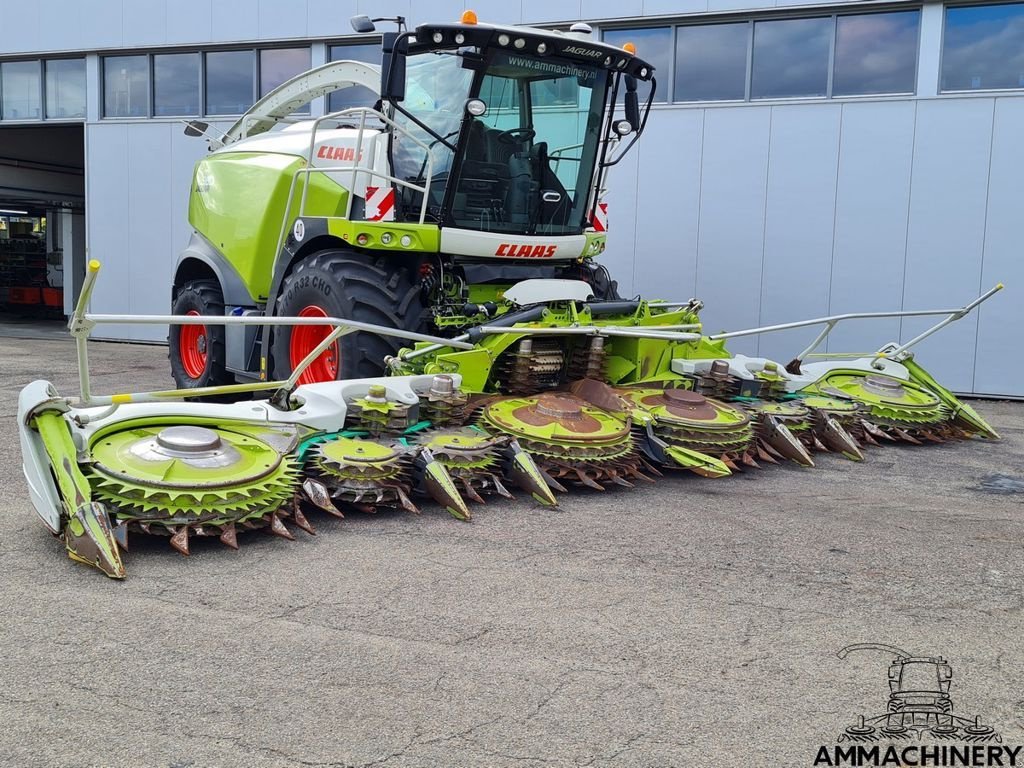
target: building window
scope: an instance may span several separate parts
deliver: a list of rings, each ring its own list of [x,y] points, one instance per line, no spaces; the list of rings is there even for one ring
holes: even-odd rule
[[[982,89],[1011,89],[1024,88],[1024,3],[997,5],[950,7],[945,10],[945,24],[942,53],[941,91],[962,91]]]
[[[105,57],[103,61],[104,79],[104,117],[148,117],[148,97],[149,69],[148,56],[144,55]]]
[[[750,26],[748,22],[685,26],[677,28],[674,88],[674,101],[687,101],[743,100],[746,96]]]
[[[673,30],[669,27],[611,30],[604,32],[602,40],[606,43],[620,48],[630,41],[635,45],[639,57],[653,66],[655,70],[654,76],[658,81],[655,92],[654,103],[668,102],[671,84],[670,79],[673,52],[672,37]],[[641,104],[646,103],[650,90],[650,83],[641,81],[638,84],[638,93]]]
[[[259,56],[260,71],[259,78],[259,97],[261,98],[285,82],[298,75],[307,71],[311,68],[311,49],[307,48],[269,49],[260,51]],[[295,111],[299,113],[308,114],[310,110],[308,103]]]
[[[827,95],[830,46],[833,27],[833,18],[810,18],[756,21],[754,25],[751,88],[751,99],[764,99],[802,97],[823,97]]]
[[[333,112],[356,107],[372,107],[379,98],[377,93],[361,86],[352,86],[331,93],[328,98],[328,111]],[[381,44],[377,42],[372,44],[342,45],[330,46],[329,55],[331,61],[350,60],[372,64],[380,66],[382,57]]]
[[[255,66],[255,51],[251,50],[210,52],[205,55],[205,79],[206,95],[205,114],[210,115],[240,115],[246,112],[254,102]]]
[[[153,114],[158,117],[171,116],[195,116],[200,114],[200,53],[179,53],[177,54],[158,54],[153,56]]]
[[[308,71],[311,67],[311,52],[309,48],[290,48],[286,49],[269,49],[260,51],[260,83],[259,96],[262,97],[288,80],[304,72]]]
[[[84,59],[59,59],[45,61],[46,118],[51,119],[80,119],[86,117],[86,75]]]
[[[920,12],[913,11],[841,16],[837,18],[832,91],[833,96],[905,93],[913,93],[915,89]]]
[[[2,96],[1,113],[4,120],[37,120],[41,118],[41,94],[40,61],[18,61],[0,63],[0,92]]]

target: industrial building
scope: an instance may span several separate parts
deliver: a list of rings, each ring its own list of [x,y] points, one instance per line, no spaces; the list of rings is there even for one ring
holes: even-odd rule
[[[175,257],[188,240],[187,203],[193,163],[207,151],[204,140],[184,136],[182,120],[197,117],[226,128],[262,94],[308,67],[337,59],[376,60],[376,39],[352,33],[351,14],[404,15],[412,26],[423,20],[457,19],[467,4],[485,22],[560,26],[584,19],[607,41],[630,43],[658,68],[655,104],[644,138],[611,176],[608,264],[624,292],[670,299],[702,298],[707,330],[730,330],[838,313],[960,306],[999,281],[1009,289],[919,348],[918,354],[945,385],[964,393],[1024,397],[1024,362],[1017,333],[1024,324],[1021,191],[1024,152],[1024,3],[859,2],[753,5],[747,0],[490,0],[464,3],[444,0],[43,0],[0,4],[0,307],[68,312],[88,257],[106,264],[93,304],[96,312],[167,312]],[[867,352],[886,341],[914,337],[928,321],[888,319],[837,327],[828,350]],[[739,341],[733,349],[788,360],[815,335],[806,329]],[[105,332],[118,338],[161,341],[166,329],[126,325]],[[312,102],[313,116],[344,105],[335,96]]]

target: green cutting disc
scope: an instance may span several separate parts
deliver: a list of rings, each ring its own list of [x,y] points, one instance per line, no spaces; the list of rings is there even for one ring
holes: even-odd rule
[[[809,388],[812,392],[830,396],[851,398],[867,407],[872,420],[884,424],[915,426],[940,423],[949,419],[950,411],[937,396],[922,386],[910,381],[879,373],[847,370],[829,372]]]
[[[655,419],[654,430],[656,435],[671,444],[715,456],[742,453],[749,447],[753,439],[753,428],[749,416],[737,407],[682,389],[631,388],[617,391],[636,410],[641,410]]]
[[[857,402],[849,399],[842,399],[817,395],[810,395],[799,400],[805,406],[814,410],[824,411],[835,417],[842,418],[846,416],[852,417],[859,413],[860,407]]]
[[[496,439],[479,430],[472,428],[457,428],[425,432],[417,440],[417,444],[427,449],[439,460],[451,468],[458,467],[483,469],[497,464],[495,449]]]
[[[570,445],[594,445],[615,444],[629,439],[629,427],[625,422],[575,396],[564,393],[545,393],[537,396],[504,398],[489,404],[484,408],[482,416],[484,422],[498,430],[521,438]]]
[[[129,428],[102,434],[92,443],[89,476],[96,497],[109,503],[118,517],[143,518],[148,522],[209,522],[214,524],[260,516],[275,510],[292,497],[299,473],[296,461],[270,444],[269,440],[291,445],[293,436],[276,432],[269,436],[264,428],[244,424],[212,427],[189,424],[162,424],[135,424]]]
[[[776,417],[784,423],[790,431],[797,431],[807,429],[812,426],[812,414],[808,407],[797,400],[777,401],[769,401],[759,400],[743,404],[747,409],[753,413],[760,415],[768,415]]]
[[[399,446],[375,440],[349,437],[340,437],[318,445],[314,450],[317,456],[317,464],[325,474],[339,478],[380,480],[395,477],[403,471],[403,461],[406,457],[406,451]]]

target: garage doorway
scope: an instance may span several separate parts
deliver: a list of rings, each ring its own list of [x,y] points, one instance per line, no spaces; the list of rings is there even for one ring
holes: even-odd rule
[[[44,125],[0,126],[0,331],[28,335],[49,335],[62,327],[63,320],[70,312],[85,273],[85,222],[84,125]]]

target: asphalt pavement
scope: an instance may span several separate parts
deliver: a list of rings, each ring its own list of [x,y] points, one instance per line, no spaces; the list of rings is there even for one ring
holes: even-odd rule
[[[431,506],[419,517],[402,512],[313,518],[320,533],[290,542],[259,533],[242,535],[237,553],[213,541],[193,541],[192,557],[182,558],[161,539],[133,538],[126,581],[115,582],[69,560],[33,514],[22,477],[15,415],[17,392],[29,380],[48,377],[65,394],[76,390],[74,349],[68,339],[0,339],[0,563],[0,765],[173,767],[398,766],[806,766],[857,717],[885,711],[889,656],[879,651],[835,656],[848,643],[879,642],[950,660],[955,710],[994,725],[1007,744],[1024,742],[1021,560],[1024,525],[1024,404],[982,401],[975,406],[1003,433],[1003,441],[870,449],[864,463],[817,453],[817,468],[773,467],[717,481],[678,474],[632,490],[574,492],[554,511],[521,501],[475,506],[473,522],[463,524]],[[165,348],[93,342],[90,346],[97,393],[169,386]]]

